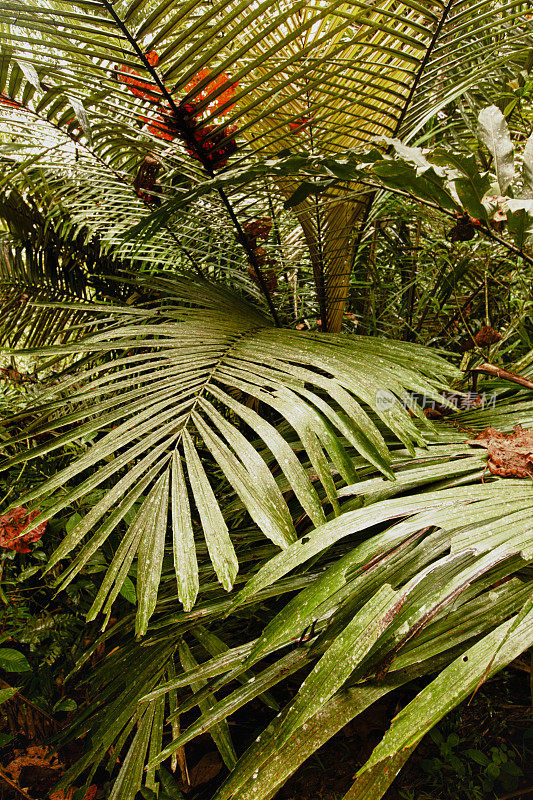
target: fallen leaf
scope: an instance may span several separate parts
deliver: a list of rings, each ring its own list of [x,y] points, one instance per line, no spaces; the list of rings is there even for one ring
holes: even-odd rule
[[[40,510],[34,510],[30,512],[24,507],[16,507],[9,512],[0,516],[0,547],[14,550],[21,553],[29,553],[32,549],[27,545],[38,540],[42,537],[47,525],[46,521],[32,529],[31,527],[25,532],[32,520],[40,514]]]
[[[7,764],[5,770],[14,781],[17,781],[23,768],[26,767],[44,767],[58,771],[62,771],[63,766],[59,760],[57,753],[45,747],[37,746],[30,746],[24,751],[18,751],[18,755]]]
[[[472,440],[467,440],[468,445],[487,448],[488,458],[487,467],[493,475],[503,477],[522,478],[533,477],[533,430],[522,429],[518,424],[511,433],[506,434],[496,429],[489,427]]]
[[[222,768],[222,762],[218,753],[214,751],[203,756],[200,760],[193,768],[189,770],[189,784],[190,788],[194,788],[207,782],[214,778],[219,773]]]
[[[485,347],[495,343],[503,338],[500,333],[489,326],[483,326],[474,338],[478,346]]]

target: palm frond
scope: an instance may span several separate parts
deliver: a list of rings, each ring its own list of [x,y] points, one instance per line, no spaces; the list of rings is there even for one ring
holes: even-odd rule
[[[365,707],[364,698],[375,698],[418,675],[444,670],[403,713],[362,771],[357,788],[369,770],[375,798],[380,798],[388,784],[387,772],[371,769],[395,737],[410,732],[405,742],[389,751],[403,753],[406,759],[423,734],[414,722],[418,713],[428,714],[428,729],[492,671],[496,671],[530,646],[533,636],[528,600],[532,590],[531,576],[511,577],[532,561],[529,520],[533,496],[528,482],[517,480],[433,491],[393,501],[382,500],[364,509],[349,511],[310,534],[318,547],[298,542],[283,554],[289,568],[332,545],[338,537],[352,536],[378,520],[409,517],[350,549],[288,603],[269,624],[242,663],[217,682],[218,687],[290,642],[297,642],[311,629],[310,643],[300,646],[301,664],[313,660],[315,665],[294,699],[243,757],[215,798],[271,798],[300,762],[338,730],[335,705],[349,699],[354,717]],[[154,762],[160,761],[234,708],[243,691],[237,688],[164,749]],[[277,556],[261,570],[269,585],[279,573],[273,565],[281,563]],[[265,583],[253,576],[241,597],[250,599]],[[280,681],[287,656],[278,657]],[[439,707],[431,703],[438,686]],[[505,636],[512,627],[519,638]],[[448,681],[448,673],[457,675],[456,681]],[[297,560],[289,559],[292,549]],[[490,601],[491,615],[485,613]],[[494,645],[500,645],[494,658]]]
[[[272,328],[265,316],[230,293],[205,283],[160,279],[146,284],[146,288],[163,298],[152,308],[106,306],[101,330],[79,342],[49,350],[55,355],[90,355],[93,366],[77,371],[43,396],[39,413],[51,419],[40,433],[66,431],[10,462],[39,457],[83,435],[96,439],[85,455],[19,501],[33,504],[59,490],[55,502],[41,515],[47,518],[101,485],[109,487],[105,496],[67,536],[51,560],[50,567],[70,553],[97,524],[101,524],[67,569],[65,583],[73,577],[131,509],[137,510],[93,605],[91,617],[103,608],[108,614],[137,551],[140,580],[138,631],[144,632],[153,607],[162,566],[168,504],[172,499],[172,521],[179,596],[187,609],[194,603],[198,584],[194,539],[199,520],[217,577],[228,591],[234,583],[239,565],[213,484],[215,474],[205,467],[211,458],[240,499],[254,522],[278,547],[285,548],[297,539],[294,523],[272,469],[279,470],[313,525],[324,523],[324,502],[338,513],[333,469],[343,482],[353,483],[357,475],[338,434],[368,462],[391,477],[390,456],[381,434],[365,409],[370,407],[388,429],[412,452],[413,442],[423,445],[422,436],[401,402],[408,391],[438,398],[443,376],[456,374],[442,359],[419,347],[360,338],[352,339]],[[311,472],[305,469],[286,440],[268,419],[271,414],[286,420],[310,462]],[[259,451],[243,434],[242,427],[249,428],[261,443]],[[259,414],[245,402],[249,397],[270,411]],[[275,460],[270,470],[259,452],[267,448]],[[61,418],[67,391],[72,412]],[[195,512],[188,498],[187,483],[191,488]],[[379,408],[383,391],[389,402]],[[259,480],[261,492],[253,490]],[[142,532],[151,525],[151,535]]]
[[[77,334],[86,314],[72,308],[58,307],[53,304],[84,299],[88,301],[97,294],[120,297],[120,289],[107,279],[122,268],[123,264],[104,249],[105,245],[97,234],[97,225],[91,231],[60,214],[65,207],[55,201],[53,189],[39,169],[16,175],[20,163],[16,160],[10,164],[15,166],[3,180],[3,193],[0,205],[0,220],[8,230],[1,238],[0,263],[0,283],[3,299],[0,319],[2,343],[13,347],[22,344],[32,347],[64,341]],[[10,163],[4,159],[4,169]],[[35,149],[29,143],[27,150]]]
[[[227,599],[204,572],[203,598],[193,611],[178,611],[167,565],[163,592],[142,645],[127,640],[100,666],[96,680],[106,686],[78,723],[80,732],[90,722],[92,730],[101,730],[107,745],[117,738],[123,743],[140,715],[177,692],[170,721],[200,705],[202,715],[157,755],[151,750],[152,767],[206,730],[216,731],[232,713],[303,666],[312,667],[309,681],[283,711],[278,714],[243,755],[215,797],[220,800],[236,796],[258,800],[271,799],[297,767],[347,723],[376,700],[419,676],[434,676],[426,689],[403,711],[358,777],[352,793],[366,783],[377,800],[388,783],[385,772],[372,764],[386,764],[394,776],[416,744],[417,714],[430,725],[488,676],[530,645],[531,549],[529,530],[533,496],[529,480],[488,479],[479,485],[484,456],[464,442],[465,437],[490,424],[510,430],[515,394],[523,395],[521,423],[533,425],[533,407],[524,390],[510,392],[501,381],[489,381],[486,387],[500,386],[497,406],[457,414],[451,423],[441,423],[437,430],[424,432],[429,448],[416,450],[414,461],[398,444],[390,453],[396,482],[371,477],[340,491],[341,515],[317,527],[276,556],[277,547],[269,543],[260,570],[256,570],[258,531],[232,530],[246,583],[238,595]],[[277,613],[254,641],[234,632],[234,609],[263,605],[275,597]],[[375,644],[354,658],[366,613],[369,626],[377,624]],[[89,766],[94,769],[105,754],[95,744],[71,773],[72,779]],[[213,645],[198,619],[224,637],[225,619],[232,645]],[[380,591],[394,597],[381,619],[372,605]],[[178,668],[162,672],[177,644],[187,656]],[[116,639],[118,626],[126,637],[131,618],[125,618],[93,645]],[[407,734],[399,760],[387,760],[395,749],[390,743]],[[363,473],[376,470],[357,455],[352,462]],[[439,705],[426,701],[438,687]],[[429,483],[420,465],[432,465]],[[291,597],[280,609],[279,598],[289,592]],[[124,796],[133,798],[141,779]],[[293,569],[297,564],[308,564],[308,572]],[[389,527],[375,534],[376,522]],[[330,659],[344,647],[347,655]],[[346,498],[356,493],[356,504]],[[151,665],[145,676],[142,664]]]
[[[106,747],[170,693],[178,691],[178,703],[169,719],[200,705],[201,716],[149,761],[152,768],[204,731],[216,732],[231,714],[302,667],[313,667],[299,692],[271,722],[238,761],[224,785],[215,794],[216,800],[272,798],[298,766],[342,727],[380,697],[421,676],[432,676],[428,686],[402,711],[358,777],[350,798],[366,782],[377,800],[424,733],[414,721],[424,718],[424,731],[488,676],[531,646],[531,546],[529,529],[533,496],[529,480],[493,480],[484,484],[440,488],[437,474],[429,492],[421,481],[419,491],[406,497],[373,501],[372,493],[364,493],[369,506],[343,512],[264,564],[255,576],[252,569],[237,602],[247,606],[264,604],[268,598],[296,592],[254,641],[240,635],[229,649],[211,651],[201,631],[196,638],[198,615],[209,625],[211,619],[220,624],[236,600],[212,597],[192,612],[173,612],[171,599],[158,601],[158,613],[142,645],[128,641],[101,664],[97,678],[105,687],[89,710],[92,730],[101,730]],[[184,641],[180,668],[165,677],[163,670],[177,644]],[[105,751],[94,744],[72,775],[100,761]],[[318,558],[322,558],[306,575],[282,576],[296,564]],[[442,459],[448,446],[435,442],[428,454]],[[141,783],[140,776],[123,797],[133,798]],[[378,534],[372,531],[378,519],[390,526]],[[447,464],[452,470],[455,456],[451,453]],[[388,761],[395,751],[404,757]],[[389,773],[373,764],[388,765]],[[80,731],[88,720],[79,720]]]

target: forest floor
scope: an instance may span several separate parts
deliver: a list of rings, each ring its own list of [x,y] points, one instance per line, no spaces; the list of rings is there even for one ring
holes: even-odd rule
[[[423,739],[385,796],[384,800],[500,800],[533,800],[533,721],[529,666],[519,660],[519,667],[512,667],[484,685],[475,696],[450,713],[434,730]],[[341,800],[348,789],[356,772],[367,759],[384,734],[384,720],[389,720],[411,698],[398,692],[387,701],[378,702],[345,728],[302,766],[278,794],[275,800]]]
[[[524,655],[504,671],[483,685],[475,695],[452,712],[423,739],[385,796],[384,800],[533,800],[533,724],[530,664]],[[300,768],[277,794],[275,800],[341,800],[350,787],[354,776],[382,737],[391,719],[421,687],[411,686],[407,689],[401,689],[375,704],[353,722],[347,725]],[[39,766],[39,751],[43,730],[40,736],[14,750],[4,747],[0,753],[0,800],[45,800],[58,775],[56,761],[44,755]],[[209,800],[227,773],[209,735],[205,734],[187,746],[187,760],[193,787],[182,787],[188,800]],[[259,704],[229,722],[237,750],[242,753],[265,724],[263,708]],[[89,798],[103,800],[108,796],[110,786],[105,775],[97,773]],[[37,756],[34,765],[26,765],[11,786],[1,779],[1,774],[15,776],[10,766],[32,754]],[[54,800],[71,800],[71,793],[51,794]],[[71,754],[75,759],[81,752]]]

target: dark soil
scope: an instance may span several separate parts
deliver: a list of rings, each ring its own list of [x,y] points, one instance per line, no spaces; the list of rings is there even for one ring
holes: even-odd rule
[[[529,666],[520,661],[480,689],[474,697],[449,714],[432,733],[424,738],[385,796],[384,800],[493,800],[497,799],[533,800],[533,721]],[[380,740],[390,720],[409,698],[397,695],[388,700],[377,703],[344,729],[324,746],[297,771],[278,794],[275,800],[340,800],[350,787],[354,776]],[[484,755],[490,764],[481,764]]]

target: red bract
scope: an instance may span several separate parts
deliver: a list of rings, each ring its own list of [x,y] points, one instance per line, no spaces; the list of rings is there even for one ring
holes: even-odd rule
[[[170,141],[174,140],[177,134],[171,127],[163,116],[159,116],[154,120],[144,117],[140,117],[140,120],[148,124],[148,132],[158,138]]]
[[[209,125],[200,127],[191,132],[190,140],[185,141],[185,147],[190,156],[200,161],[203,156],[203,160],[213,168],[216,169],[226,166],[229,156],[236,152],[237,146],[235,140],[230,137],[237,131],[237,127],[232,125],[218,130],[216,125]]]
[[[178,106],[180,120],[184,126],[188,128],[194,126],[198,123],[198,112],[194,103],[182,101]]]
[[[158,106],[163,113],[153,120],[141,116],[141,121],[148,123],[148,131],[156,137],[171,141],[178,137],[183,139],[184,135],[184,131],[188,131],[193,128],[197,123],[197,114],[196,109],[193,103],[180,102],[176,112],[162,106]]]
[[[3,95],[0,95],[0,101],[2,104],[16,108],[20,108],[21,107],[19,103],[10,99]]]
[[[128,66],[123,66],[117,71],[119,81],[126,84],[130,90],[135,96],[154,102],[159,102],[159,98],[162,93],[159,87],[152,82],[148,82],[144,80],[139,80],[136,76],[140,77],[140,73]],[[159,56],[154,50],[146,55],[148,63],[153,66],[157,65],[159,61]]]
[[[295,135],[299,133],[308,125],[309,121],[308,117],[303,116],[294,120],[289,122],[289,127],[292,134]]]
[[[157,52],[155,51],[151,51],[145,55],[148,62],[151,66],[157,66],[159,62],[159,57]]]
[[[255,258],[257,265],[261,268],[263,268],[267,262],[270,262],[267,251],[261,247],[257,247],[255,250]]]
[[[276,274],[274,269],[267,269],[263,274],[263,280],[265,285],[268,292],[274,292],[278,286],[278,282]],[[255,270],[252,265],[248,265],[248,274],[252,281],[258,285],[260,285],[260,282]]]
[[[152,155],[147,155],[141,163],[133,184],[134,188],[141,199],[158,204],[161,200],[153,194],[161,189],[160,185],[156,181],[160,166],[159,162]]]
[[[248,236],[260,238],[264,240],[268,239],[269,234],[272,227],[272,221],[270,217],[262,217],[244,224],[243,229]]]
[[[229,81],[229,76],[224,72],[217,75],[202,88],[198,93],[194,95],[194,103],[198,104],[205,100],[207,100]],[[238,85],[238,81],[236,81],[218,95],[208,104],[204,110],[209,113],[214,113],[230,100],[234,97]],[[198,84],[213,73],[210,69],[202,68],[183,89],[185,94],[191,93]],[[232,109],[234,104],[231,104],[220,113],[225,115]]]
[[[18,507],[0,517],[0,546],[9,549],[22,553],[28,553],[32,549],[27,545],[41,539],[48,523],[44,522],[32,529],[31,528],[24,533],[22,532],[28,527],[29,523],[41,513],[37,510],[30,512],[24,507]]]
[[[221,74],[206,85],[192,100],[182,100],[176,107],[166,103],[158,103],[159,114],[154,118],[140,117],[147,125],[148,132],[157,138],[169,141],[180,139],[189,155],[214,170],[225,166],[229,157],[237,151],[237,145],[233,137],[237,130],[236,126],[231,125],[221,128],[217,125],[202,125],[199,121],[201,111],[198,110],[198,103],[211,97],[214,92],[227,82],[227,75]],[[234,95],[237,82],[218,95],[204,110],[216,110]],[[209,70],[201,70],[184,90],[190,91],[202,80],[211,74]],[[132,91],[143,96],[143,90],[139,89],[139,82],[134,80]]]

